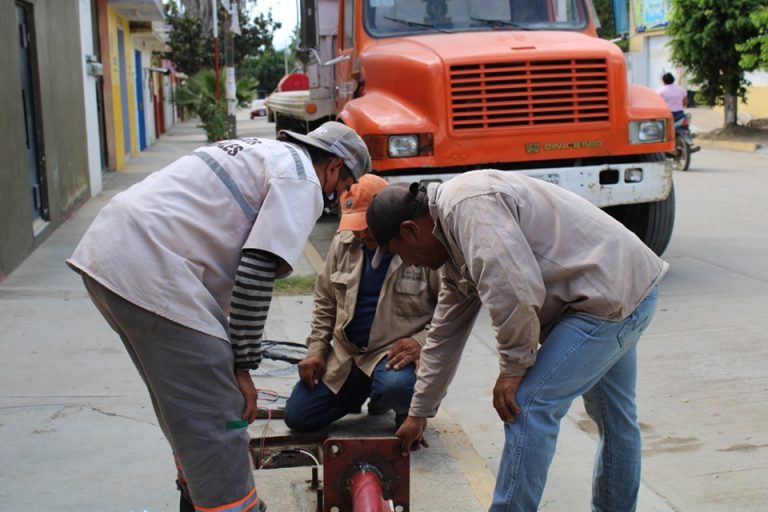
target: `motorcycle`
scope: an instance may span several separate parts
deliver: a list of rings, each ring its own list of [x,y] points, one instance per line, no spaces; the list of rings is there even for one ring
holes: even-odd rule
[[[674,122],[675,134],[675,151],[666,155],[671,161],[674,170],[686,171],[689,170],[691,154],[700,150],[700,147],[693,144],[692,136],[690,130],[690,114],[686,113],[679,119]]]

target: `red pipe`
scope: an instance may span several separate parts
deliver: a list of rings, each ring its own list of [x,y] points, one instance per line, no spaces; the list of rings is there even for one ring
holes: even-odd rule
[[[353,512],[391,512],[389,504],[383,497],[380,477],[376,473],[363,469],[353,475],[350,482]]]

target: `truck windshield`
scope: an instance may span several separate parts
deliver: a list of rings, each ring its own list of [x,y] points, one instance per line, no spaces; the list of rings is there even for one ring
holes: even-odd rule
[[[394,37],[427,33],[508,30],[581,30],[587,25],[587,11],[583,0],[364,0],[364,21],[367,32],[374,37]]]

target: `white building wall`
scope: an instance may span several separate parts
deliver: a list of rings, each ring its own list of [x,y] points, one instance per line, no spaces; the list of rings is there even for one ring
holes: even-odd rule
[[[162,107],[164,110],[165,129],[167,130],[175,124],[175,111],[173,103],[173,99],[175,98],[175,92],[171,75],[163,75],[162,81],[164,104]]]
[[[88,74],[88,64],[86,60],[86,55],[95,55],[93,36],[91,5],[90,0],[79,0],[79,11],[81,47],[83,55],[82,60],[82,68],[84,88],[86,132],[87,142],[89,175],[91,195],[95,196],[101,192],[103,187],[100,142],[101,135],[100,131],[97,101],[97,82],[96,78]]]

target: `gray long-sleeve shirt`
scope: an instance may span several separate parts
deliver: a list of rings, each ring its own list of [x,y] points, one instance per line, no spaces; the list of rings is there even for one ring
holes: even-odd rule
[[[431,216],[435,222],[435,234],[448,250],[450,257],[442,269],[443,282],[431,328],[421,355],[421,365],[410,411],[413,416],[432,417],[455,373],[460,356],[481,305],[489,310],[500,356],[500,374],[510,376],[521,376],[535,363],[538,346],[561,317],[569,313],[582,313],[601,319],[619,320],[628,316],[666,272],[668,264],[655,255],[640,239],[611,217],[584,199],[557,186],[512,172],[486,170],[468,172],[445,183],[430,185],[428,192]]]

